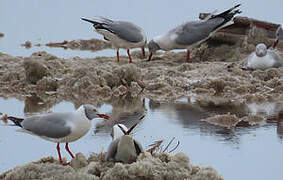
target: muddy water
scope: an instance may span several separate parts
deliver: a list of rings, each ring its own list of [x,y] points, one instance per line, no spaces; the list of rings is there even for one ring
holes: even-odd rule
[[[173,137],[180,141],[180,145],[175,152],[185,152],[190,158],[192,163],[196,165],[207,166],[212,166],[226,179],[279,179],[283,177],[283,173],[281,170],[283,159],[283,146],[282,142],[283,136],[283,117],[280,113],[283,109],[282,104],[278,103],[254,104],[249,104],[243,107],[239,107],[234,111],[238,116],[243,111],[248,111],[265,117],[264,121],[257,125],[251,126],[241,126],[230,129],[209,124],[200,120],[207,116],[214,113],[215,109],[202,109],[191,103],[192,99],[181,99],[175,102],[169,103],[155,102],[149,99],[141,100],[137,99],[141,103],[136,103],[137,107],[132,111],[107,104],[104,104],[98,107],[99,111],[103,113],[109,113],[115,120],[129,125],[135,122],[141,115],[146,114],[146,117],[135,130],[135,137],[146,147],[155,140],[163,139],[168,141]],[[0,172],[3,172],[18,165],[37,160],[45,156],[51,155],[57,157],[55,144],[50,142],[45,141],[27,134],[16,132],[17,127],[5,127],[1,122],[0,131],[0,152],[1,156],[0,167]],[[108,127],[102,127],[103,123],[100,120],[94,121],[92,130],[88,134],[78,141],[70,144],[71,149],[74,153],[81,152],[88,155],[92,152],[99,152],[106,149],[111,140]],[[39,103],[37,110],[29,107],[35,107],[36,102],[27,101],[23,102],[13,98],[7,99],[0,98],[0,103],[1,111],[10,114],[17,116],[26,116],[44,111],[70,111],[74,110],[74,105],[70,102],[61,102],[51,107],[47,105]],[[64,156],[69,157],[65,152]],[[228,113],[224,111],[220,113]]]

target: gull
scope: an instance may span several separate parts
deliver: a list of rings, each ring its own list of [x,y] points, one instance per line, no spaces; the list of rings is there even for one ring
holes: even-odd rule
[[[113,140],[109,146],[105,158],[106,161],[114,160],[116,162],[130,163],[135,162],[137,157],[140,153],[144,152],[142,145],[137,141],[130,136],[130,132],[134,129],[137,124],[136,122],[128,131],[127,127],[122,124],[117,124],[113,126],[111,134]]]
[[[164,35],[158,36],[154,38],[148,43],[148,47],[150,55],[149,56],[148,61],[150,61],[153,53],[154,53],[158,50],[162,50],[167,51],[175,49],[187,49],[187,55],[186,62],[190,62],[190,50],[189,50],[192,46],[196,46],[203,42],[213,35],[216,31],[233,23],[232,21],[235,15],[241,13],[241,11],[235,9],[241,5],[239,4],[226,11],[216,15],[212,15],[208,16],[205,20],[196,21],[192,21],[186,22],[169,31],[169,32]]]
[[[63,162],[61,157],[60,148],[60,143],[66,143],[65,148],[72,158],[74,158],[74,156],[70,150],[68,144],[70,142],[76,141],[82,137],[90,130],[91,126],[91,119],[102,117],[103,118],[110,118],[104,114],[99,114],[93,105],[88,104],[84,104],[79,107],[76,111],[72,112],[58,112],[36,115],[25,118],[19,118],[11,116],[8,116],[7,119],[12,121],[16,126],[22,127],[17,131],[24,132],[29,134],[38,136],[43,139],[57,143],[57,150],[59,158],[60,163],[64,165],[69,165],[64,163]]]
[[[144,58],[145,56],[145,52],[144,48],[146,44],[147,40],[144,30],[138,26],[130,22],[124,21],[115,21],[102,17],[101,17],[96,20],[91,20],[84,18],[80,18],[83,20],[92,23],[94,28],[95,28],[95,31],[104,36],[104,39],[110,41],[112,44],[117,50],[117,62],[119,62],[119,50],[120,48],[127,49],[127,53],[129,58],[129,62],[132,63],[132,59],[130,53],[130,49],[132,48],[136,48],[141,47]]]
[[[279,67],[283,65],[283,63],[282,58],[275,52],[277,51],[267,49],[266,45],[262,43],[259,43],[256,47],[255,51],[250,54],[247,60],[247,68],[250,69],[259,69],[263,70],[274,67]]]
[[[277,29],[276,33],[276,37],[275,41],[273,45],[273,49],[274,48],[278,45],[279,41],[279,40],[283,40],[283,32],[282,25],[280,25]]]

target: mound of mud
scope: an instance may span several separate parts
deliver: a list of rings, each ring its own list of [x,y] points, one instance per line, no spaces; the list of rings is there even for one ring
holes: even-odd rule
[[[68,180],[75,179],[96,180],[100,179],[104,180],[113,179],[113,177],[118,180],[129,180],[148,179],[152,180],[163,179],[189,179],[196,180],[200,179],[207,180],[220,180],[224,179],[211,167],[202,168],[204,167],[195,166],[191,164],[188,156],[182,153],[178,153],[174,155],[166,153],[156,153],[152,156],[150,153],[142,154],[138,157],[137,161],[131,164],[127,164],[108,162],[104,162],[105,153],[97,154],[92,154],[87,160],[83,154],[78,153],[74,159],[72,159],[70,166],[61,166],[58,161],[52,157],[44,158],[36,162],[32,162],[25,165],[14,168],[0,175],[0,179],[12,180],[29,179],[51,179],[55,180],[64,179]]]

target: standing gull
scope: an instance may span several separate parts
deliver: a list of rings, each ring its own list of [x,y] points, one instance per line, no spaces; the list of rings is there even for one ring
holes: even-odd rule
[[[117,50],[117,62],[119,62],[119,48],[122,48],[127,49],[127,53],[129,58],[129,62],[132,63],[132,59],[129,50],[132,48],[136,48],[141,47],[143,55],[144,56],[145,56],[145,52],[144,48],[147,42],[145,33],[143,29],[136,25],[130,22],[122,21],[115,21],[102,17],[101,17],[96,20],[91,20],[83,18],[81,19],[83,20],[92,23],[94,28],[95,28],[95,31],[104,36],[104,39],[110,41],[112,44]]]
[[[233,19],[234,15],[241,13],[241,11],[235,9],[241,5],[239,4],[232,8],[222,13],[215,15],[210,16],[204,20],[198,21],[190,21],[180,25],[170,31],[164,35],[159,36],[154,38],[149,42],[148,47],[150,53],[148,61],[150,61],[153,53],[154,53],[158,50],[162,50],[166,51],[176,49],[187,49],[187,56],[186,61],[189,62],[190,60],[190,52],[189,48],[190,48],[194,45],[198,45],[209,38],[214,33],[218,30],[231,24]]]
[[[7,119],[11,120],[15,125],[23,128],[18,131],[27,133],[38,136],[43,139],[57,143],[57,150],[59,158],[60,163],[64,165],[68,165],[63,163],[61,156],[59,143],[66,143],[65,148],[72,158],[75,157],[69,149],[68,144],[70,142],[76,141],[87,133],[91,127],[91,120],[99,117],[110,118],[103,114],[98,114],[98,113],[94,106],[89,104],[84,104],[79,107],[75,112],[65,112],[67,113],[57,112],[44,114],[31,116],[26,118],[19,118],[8,116]]]
[[[261,43],[256,46],[256,50],[250,54],[247,60],[247,68],[250,69],[254,70],[255,69],[259,69],[263,70],[274,67],[279,67],[283,65],[283,62],[281,58],[276,52],[277,51],[267,49],[266,45],[262,43]]]
[[[276,33],[276,37],[275,41],[273,45],[273,48],[276,48],[277,44],[278,46],[279,40],[283,40],[283,32],[282,25],[280,25],[277,30]]]
[[[134,129],[137,124],[136,122],[129,130],[124,126],[125,125],[119,124],[114,125],[111,134],[113,140],[109,146],[105,158],[106,161],[114,160],[116,162],[130,163],[135,162],[137,157],[140,153],[144,152],[142,145],[137,141],[130,136],[131,131]]]

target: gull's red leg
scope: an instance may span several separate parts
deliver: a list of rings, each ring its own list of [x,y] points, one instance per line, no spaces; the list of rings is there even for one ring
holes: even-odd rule
[[[188,64],[190,61],[190,50],[187,50],[187,54],[186,61]]]
[[[62,160],[61,154],[60,151],[60,145],[59,144],[61,143],[57,143],[57,150],[59,158],[59,161],[63,166],[70,165],[70,163],[64,163]]]
[[[273,47],[274,48],[278,45],[279,41],[278,39],[274,42]]]
[[[145,48],[143,47],[140,49],[142,50],[143,58],[145,58]]]
[[[57,150],[59,158],[60,163],[63,164],[60,151],[60,147],[59,144],[61,143],[57,143]]]
[[[147,61],[150,61],[152,57],[153,53],[150,53]]]
[[[119,49],[117,49],[117,61],[119,64]]]
[[[68,144],[69,143],[66,143],[65,148],[72,158],[76,158],[75,157],[69,149]]]
[[[132,63],[132,60],[129,49],[127,49],[127,53],[129,58],[129,62]]]

